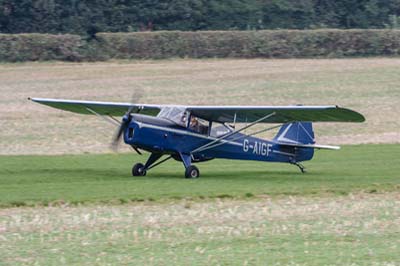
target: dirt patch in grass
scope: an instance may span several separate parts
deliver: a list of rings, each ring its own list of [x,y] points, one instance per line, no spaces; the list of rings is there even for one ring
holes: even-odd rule
[[[266,60],[257,59],[249,60],[173,60],[151,61],[123,61],[103,63],[39,63],[5,64],[0,65],[0,120],[1,124],[0,139],[0,154],[32,154],[93,153],[110,151],[109,144],[115,128],[94,117],[77,115],[45,107],[27,101],[27,97],[40,97],[112,101],[129,101],[134,91],[143,91],[141,102],[167,104],[254,105],[333,104],[355,109],[366,116],[367,122],[363,124],[316,124],[317,141],[330,144],[387,143],[400,143],[399,133],[400,121],[395,115],[400,112],[400,59],[370,58],[368,59]]]

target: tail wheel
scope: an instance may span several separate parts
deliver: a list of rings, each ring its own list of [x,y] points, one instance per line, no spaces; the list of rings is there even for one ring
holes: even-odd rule
[[[135,176],[144,176],[146,175],[146,171],[143,164],[139,163],[138,163],[134,165],[132,169],[132,175]]]
[[[199,169],[196,166],[192,165],[187,168],[186,167],[185,173],[185,177],[188,178],[198,178],[200,175]]]

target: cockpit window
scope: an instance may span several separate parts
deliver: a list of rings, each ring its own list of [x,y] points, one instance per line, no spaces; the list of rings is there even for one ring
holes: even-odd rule
[[[212,126],[210,134],[211,137],[215,137],[217,138],[227,134],[231,132],[232,132],[232,128],[231,128],[226,125],[217,123],[213,123]]]
[[[191,116],[190,120],[189,127],[192,131],[205,135],[207,135],[209,126],[208,127],[208,122],[202,119],[198,118],[194,116]]]
[[[169,107],[163,107],[157,116],[158,117],[167,119],[177,124],[178,125],[185,127],[186,125],[186,121],[187,113],[184,107],[180,107],[173,106]]]
[[[166,119],[171,121],[180,126],[185,127],[187,126],[187,121],[185,120],[190,118],[189,127],[191,131],[205,135],[209,134],[209,122],[197,117],[192,115],[190,117],[189,114],[184,107],[171,106],[163,107],[157,116],[158,117]],[[232,128],[226,125],[214,122],[210,132],[210,136],[215,137],[220,137],[231,132],[232,132]]]

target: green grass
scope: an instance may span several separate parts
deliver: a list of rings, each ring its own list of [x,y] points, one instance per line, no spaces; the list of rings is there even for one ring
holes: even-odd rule
[[[159,203],[140,203],[125,205],[80,206],[76,207],[22,208],[0,209],[0,265],[179,265],[352,265],[398,265],[400,261],[400,235],[399,230],[400,204],[398,192],[377,194],[354,194],[347,196],[321,197],[303,197],[295,196],[272,199],[232,200],[221,200],[201,202],[191,202],[190,206],[183,202]]]
[[[142,161],[146,158],[130,154],[47,156],[0,156],[0,202],[2,206],[41,205],[66,202],[75,203],[113,203],[109,204],[84,204],[80,206],[64,206],[45,208],[0,208],[0,265],[368,265],[397,265],[400,261],[400,202],[399,198],[400,184],[400,145],[360,145],[345,146],[339,151],[318,151],[314,160],[306,163],[309,173],[303,175],[294,166],[256,162],[216,160],[199,165],[203,177],[195,180],[183,179],[183,166],[177,162],[168,162],[149,172],[146,177],[130,177],[130,167],[133,161]],[[120,204],[140,200],[146,201],[132,204]],[[188,197],[193,200],[174,200]],[[219,197],[230,200],[210,199]]]
[[[150,200],[161,201],[172,199],[191,198],[197,199],[205,198],[226,197],[243,198],[266,194],[273,196],[288,195],[346,194],[359,191],[372,192],[400,190],[400,145],[361,145],[359,146],[345,146],[339,151],[317,151],[314,160],[305,163],[309,173],[301,174],[296,167],[290,165],[258,162],[219,160],[198,164],[201,172],[201,178],[194,180],[183,179],[183,167],[180,163],[171,161],[151,170],[146,177],[132,177],[130,174],[132,162],[146,161],[147,156],[140,157],[132,154],[85,155],[45,156],[0,156],[0,206],[43,205],[56,202],[83,203],[98,202],[124,203],[132,201]]]

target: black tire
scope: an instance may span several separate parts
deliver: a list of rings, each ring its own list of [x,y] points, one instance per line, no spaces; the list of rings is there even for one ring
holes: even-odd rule
[[[144,169],[144,165],[140,163],[138,163],[134,165],[132,169],[132,175],[135,176],[144,176],[146,175],[146,171]]]
[[[190,178],[190,179],[194,178],[198,178],[200,175],[199,169],[196,166],[192,165],[187,168],[186,167],[185,174],[185,178]]]

